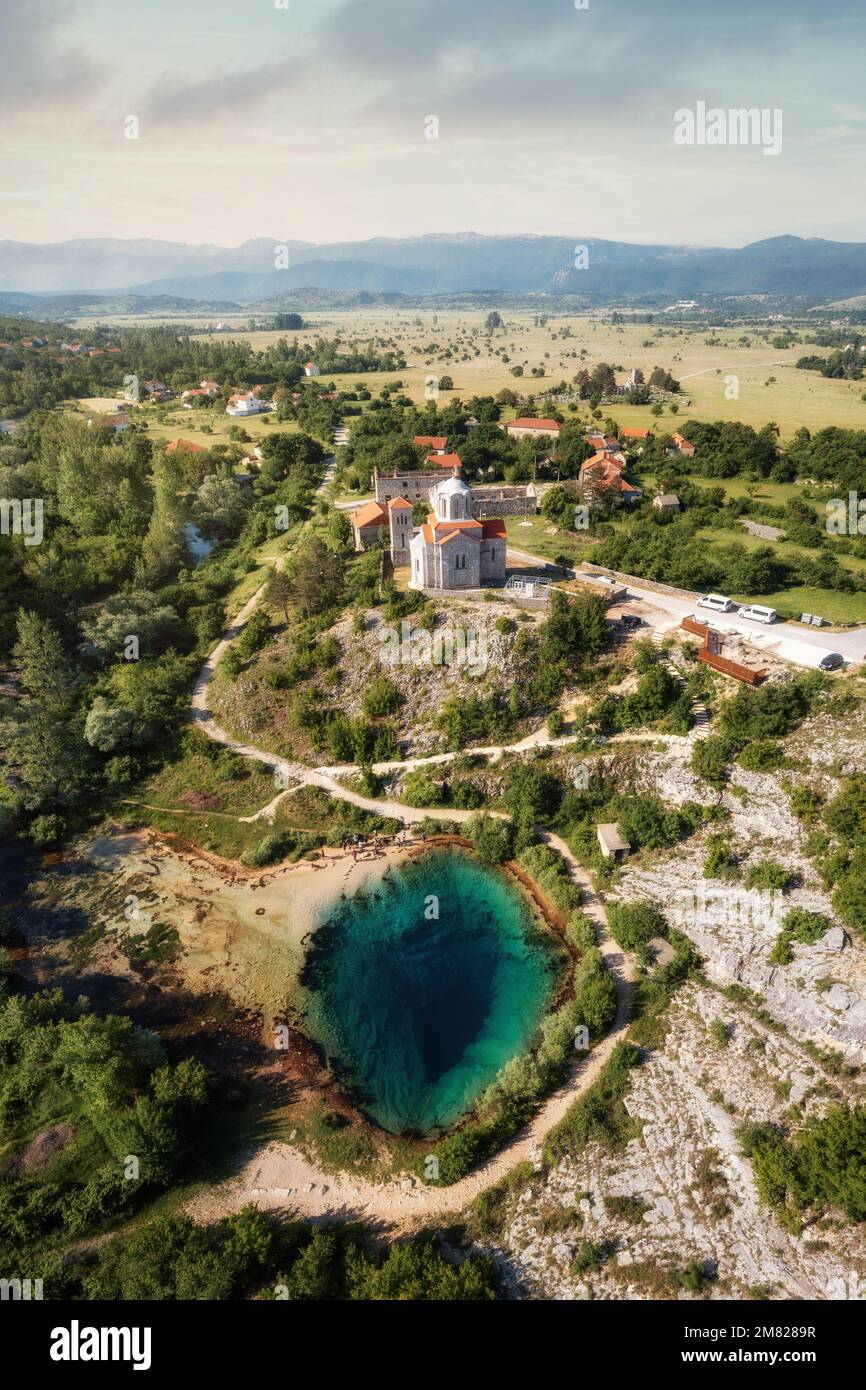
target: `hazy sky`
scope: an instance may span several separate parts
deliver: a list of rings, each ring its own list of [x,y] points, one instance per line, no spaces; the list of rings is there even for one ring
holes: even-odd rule
[[[45,242],[77,237],[148,237],[232,245],[254,236],[325,241],[446,231],[557,233],[631,240],[735,245],[784,232],[866,241],[866,14],[862,0],[592,0],[582,10],[571,0],[286,0],[5,0],[0,0],[0,238]],[[753,147],[680,147],[673,142],[674,112],[702,100],[719,107],[781,108],[784,146],[776,159]],[[424,138],[428,116],[439,118],[439,139]],[[139,139],[124,138],[129,115],[139,119]]]

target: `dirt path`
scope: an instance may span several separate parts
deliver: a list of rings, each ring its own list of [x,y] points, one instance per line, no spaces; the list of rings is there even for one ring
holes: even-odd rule
[[[429,1188],[410,1176],[378,1183],[325,1173],[288,1144],[270,1143],[251,1158],[239,1176],[194,1199],[188,1210],[198,1219],[212,1221],[253,1201],[262,1208],[289,1208],[305,1217],[362,1217],[392,1226],[413,1225],[437,1215],[462,1211],[483,1190],[499,1182],[519,1163],[537,1161],[544,1138],[561,1121],[573,1103],[593,1085],[629,1023],[634,969],[609,934],[605,912],[589,877],[563,839],[539,827],[539,838],[562,854],[570,876],[583,892],[583,909],[595,926],[599,947],[617,988],[617,1013],[609,1034],[585,1057],[575,1064],[567,1082],[544,1102],[527,1127],[513,1138],[496,1156],[462,1180],[446,1188]],[[301,783],[320,787],[331,795],[378,815],[416,824],[428,818],[462,823],[476,814],[468,810],[411,807],[398,802],[367,798],[338,783],[334,774],[354,768],[310,769],[236,740],[213,719],[208,704],[208,690],[222,656],[260,602],[264,584],[245,605],[202,668],[193,692],[192,715],[206,736]],[[564,746],[569,739],[546,740],[544,730],[514,746],[515,751],[549,742]],[[415,761],[414,766],[451,759],[452,753]],[[286,792],[282,792],[257,815],[271,813]],[[508,751],[504,746],[485,750],[491,755]]]
[[[609,935],[604,910],[589,878],[561,838],[539,828],[540,837],[564,856],[572,879],[583,891],[583,910],[594,923],[603,956],[617,988],[617,1013],[610,1031],[573,1070],[567,1082],[543,1103],[529,1124],[489,1161],[460,1181],[445,1188],[427,1187],[416,1178],[406,1177],[377,1182],[326,1173],[289,1144],[271,1142],[258,1152],[237,1177],[196,1198],[187,1209],[199,1221],[214,1221],[252,1202],[264,1209],[288,1208],[302,1217],[317,1218],[366,1219],[394,1228],[407,1228],[439,1216],[462,1212],[480,1192],[504,1179],[515,1166],[526,1161],[537,1165],[544,1139],[574,1104],[594,1083],[629,1024],[634,970]],[[430,813],[405,806],[404,819],[417,820]]]

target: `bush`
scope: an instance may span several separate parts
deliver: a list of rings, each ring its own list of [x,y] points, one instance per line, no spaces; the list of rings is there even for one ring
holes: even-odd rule
[[[648,903],[627,903],[608,903],[607,911],[609,928],[614,939],[623,950],[634,951],[647,946],[652,938],[668,936],[668,924],[663,915]]]
[[[785,759],[784,751],[778,743],[770,740],[757,740],[747,744],[740,754],[738,760],[741,767],[746,771],[763,772],[775,770],[783,766]]]
[[[786,915],[783,921],[782,930],[777,938],[770,956],[770,963],[778,965],[790,964],[794,958],[792,946],[793,941],[808,945],[815,944],[832,928],[833,922],[826,915],[809,911],[799,907],[793,907]]]
[[[570,915],[566,928],[565,937],[567,942],[572,949],[580,953],[592,949],[597,945],[597,941],[595,929],[591,921],[581,913],[575,912]]]
[[[443,784],[437,783],[428,772],[418,769],[408,773],[405,778],[401,793],[401,798],[408,806],[421,808],[438,806],[443,804],[448,798]]]
[[[509,821],[483,813],[466,822],[465,831],[481,861],[490,864],[499,864],[507,862],[513,858],[514,846],[514,829]]]
[[[277,833],[270,833],[242,855],[242,862],[250,867],[261,868],[278,862],[285,856],[288,847],[286,837]]]
[[[604,1251],[602,1246],[587,1239],[582,1239],[572,1265],[572,1274],[580,1275],[600,1269],[604,1261]]]
[[[617,1004],[616,986],[613,979],[607,970],[601,952],[594,947],[586,951],[575,972],[574,984],[575,990],[574,1012],[578,1025],[586,1025],[593,1040],[604,1034],[611,1025],[616,1014]]]
[[[394,713],[399,707],[402,702],[402,696],[392,680],[386,674],[380,674],[373,679],[362,693],[361,702],[363,713],[369,718],[384,716]]]
[[[710,835],[708,842],[709,850],[703,872],[703,878],[733,879],[739,875],[739,867],[732,850],[729,838],[723,834]]]
[[[748,867],[744,881],[747,889],[759,889],[785,892],[797,882],[797,874],[775,861],[769,859]]]
[[[62,817],[55,815],[39,815],[31,822],[27,832],[33,844],[40,848],[49,848],[61,842],[65,833],[65,823]]]

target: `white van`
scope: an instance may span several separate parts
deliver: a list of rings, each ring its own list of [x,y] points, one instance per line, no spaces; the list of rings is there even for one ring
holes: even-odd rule
[[[771,624],[775,622],[777,617],[776,610],[772,608],[756,604],[740,607],[738,615],[740,617],[754,620],[766,624]]]
[[[716,594],[708,594],[700,597],[697,601],[697,606],[720,612],[728,612],[732,610],[734,606],[730,598]]]

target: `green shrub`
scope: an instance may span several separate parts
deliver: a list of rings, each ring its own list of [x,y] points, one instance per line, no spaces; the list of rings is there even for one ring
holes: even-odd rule
[[[744,881],[747,889],[758,889],[785,892],[797,883],[797,875],[776,861],[766,860],[747,868]]]
[[[783,748],[777,743],[771,740],[758,740],[748,743],[742,750],[738,759],[740,765],[744,770],[756,772],[773,771],[784,765],[785,757]]]
[[[361,702],[363,713],[369,718],[374,718],[391,714],[397,710],[402,702],[402,696],[393,681],[383,673],[376,676],[366,687],[362,693]]]
[[[613,902],[607,905],[608,922],[612,937],[622,949],[632,951],[648,945],[652,938],[668,936],[668,925],[664,916],[649,904],[640,902],[624,903]]]
[[[287,839],[284,835],[272,832],[265,836],[242,855],[242,862],[250,867],[261,868],[278,862],[285,856],[288,847]]]

